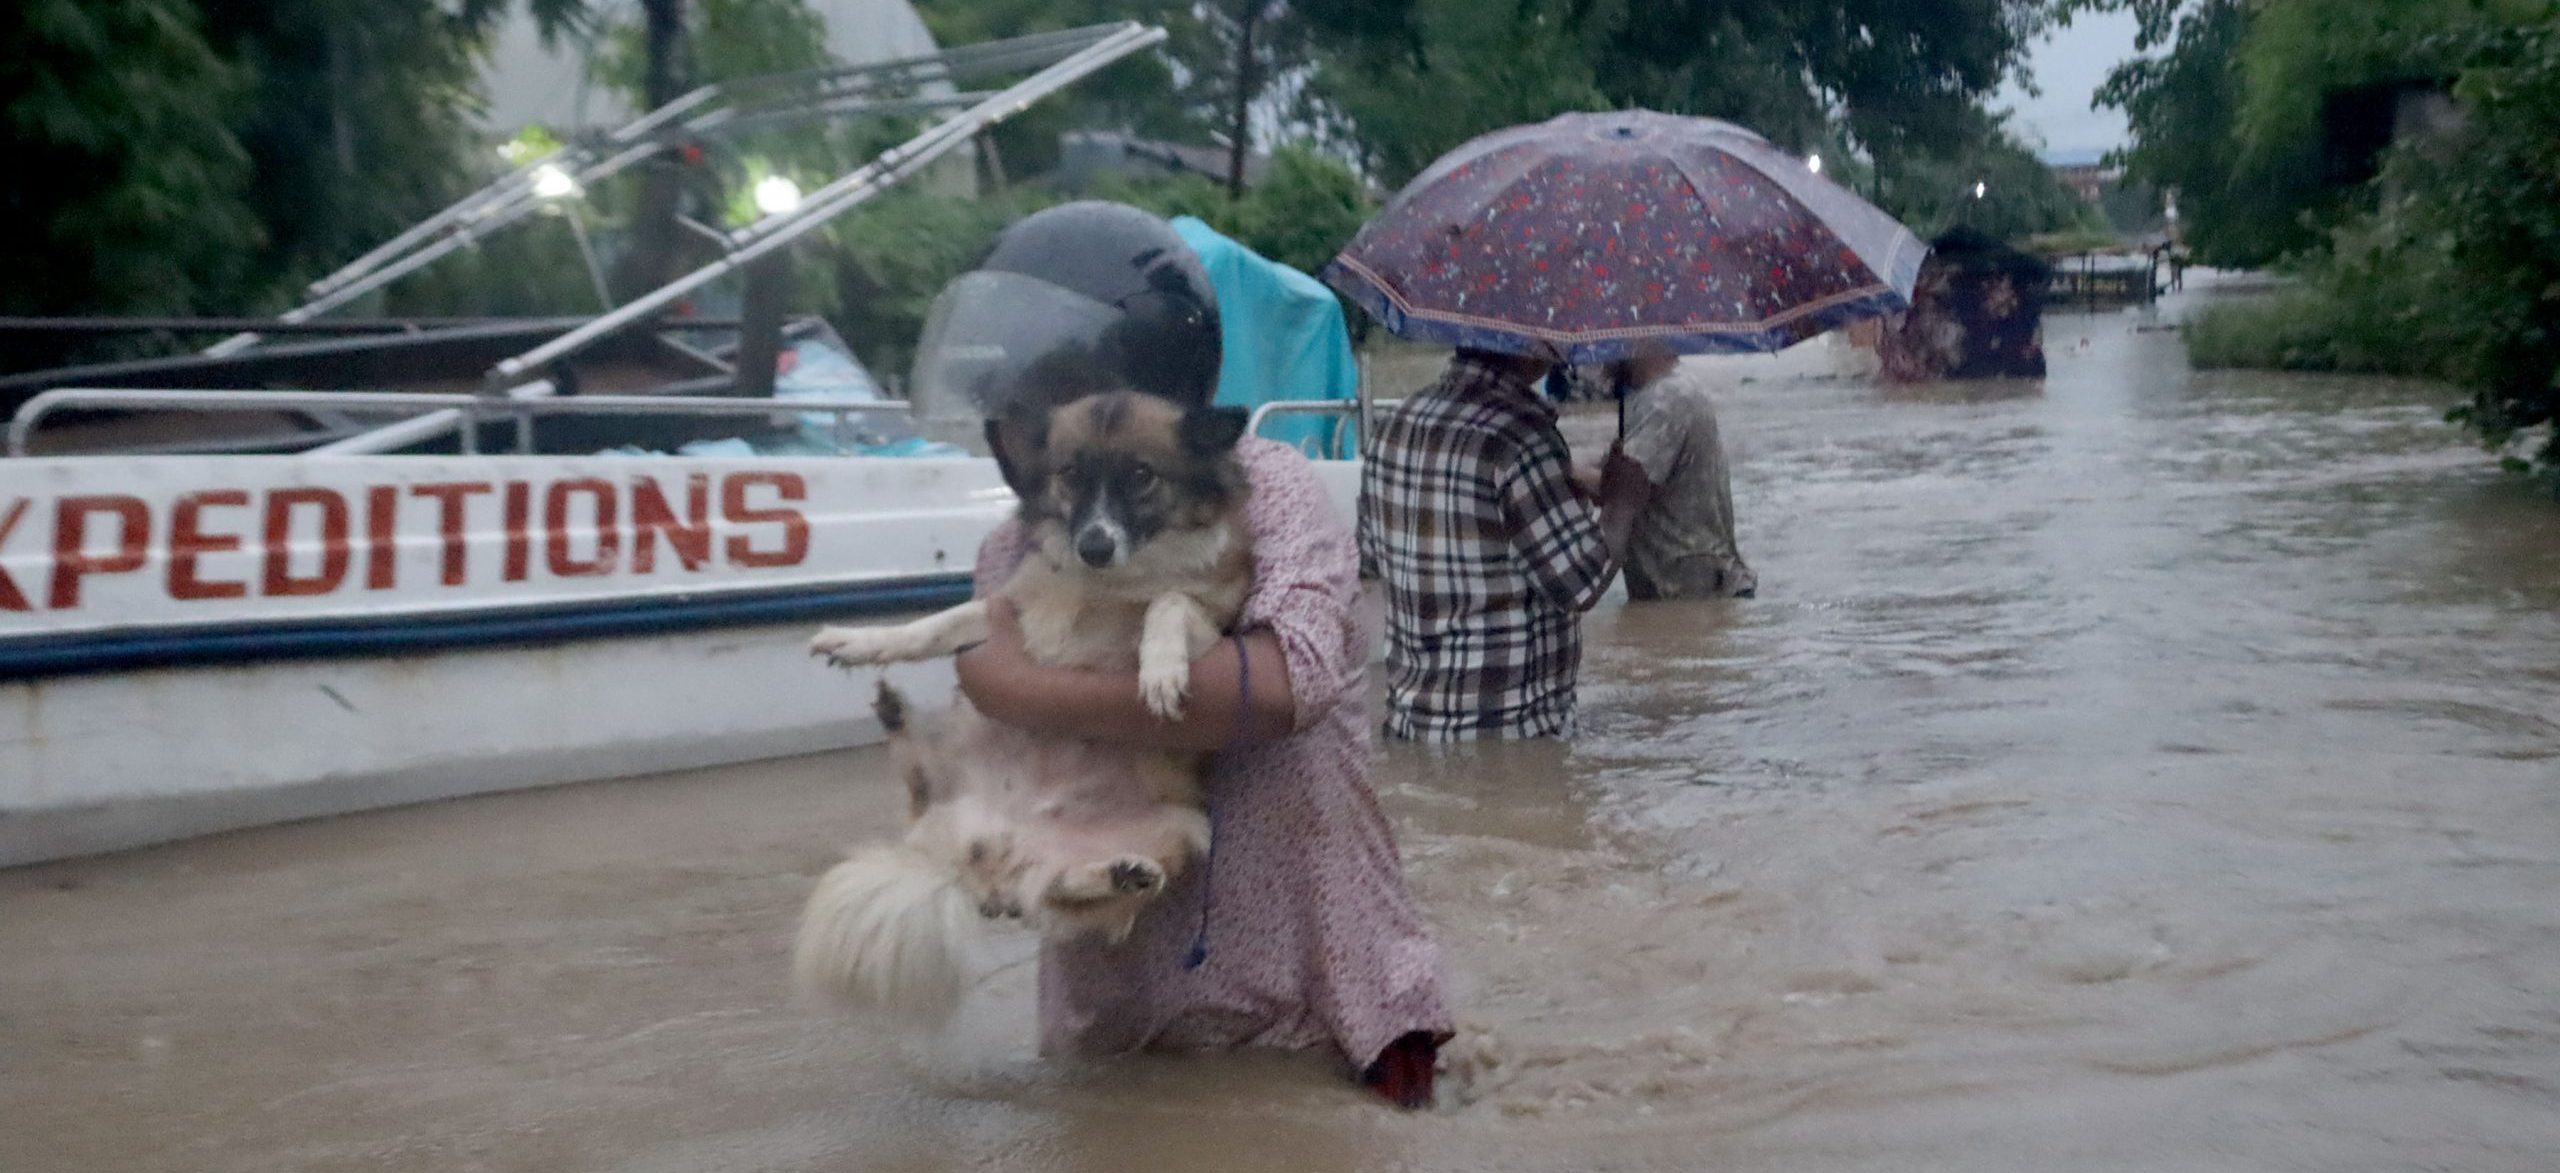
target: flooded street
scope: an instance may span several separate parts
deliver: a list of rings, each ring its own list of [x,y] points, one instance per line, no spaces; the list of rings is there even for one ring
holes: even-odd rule
[[[1591,619],[1579,741],[1385,755],[1378,774],[1422,901],[1440,932],[1463,1024],[1440,1112],[1400,1117],[1308,1062],[1263,1058],[1049,1065],[1031,1059],[1028,966],[999,971],[949,1039],[915,1046],[789,1008],[781,987],[798,902],[842,844],[892,829],[899,809],[876,751],[445,803],[0,874],[0,1170],[1236,1170],[2551,1170],[2560,1149],[2560,511],[2509,480],[2441,416],[2444,391],[2383,381],[2188,373],[2176,335],[2133,315],[2049,317],[2047,384],[1888,390],[1842,381],[1750,382],[1720,399],[1746,553],[1762,580],[1758,600],[1604,608]]]

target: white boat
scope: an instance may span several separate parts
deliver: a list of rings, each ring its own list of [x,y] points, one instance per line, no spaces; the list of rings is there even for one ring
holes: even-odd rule
[[[470,455],[466,456],[37,457],[0,462],[0,867],[128,847],[231,828],[445,797],[814,752],[875,740],[862,683],[810,659],[804,642],[816,621],[919,613],[965,598],[977,544],[1014,504],[988,459],[845,457],[749,458]],[[1353,507],[1357,471],[1350,461],[1318,461],[1339,509]],[[945,665],[897,668],[897,679],[930,694],[949,684]]]
[[[778,99],[763,79],[702,87],[606,136],[532,160],[312,285],[307,303],[190,356],[0,377],[0,394],[42,391],[17,411],[0,471],[0,866],[132,847],[210,831],[452,796],[736,762],[857,745],[876,738],[864,688],[805,654],[814,623],[921,613],[966,598],[976,546],[1014,503],[989,459],[859,456],[861,423],[904,410],[850,372],[820,399],[781,390],[779,308],[749,309],[727,362],[680,339],[705,324],[667,312],[685,295],[755,271],[746,268],[1050,93],[1165,38],[1164,31],[1124,22],[987,43],[906,61],[790,74]],[[893,100],[956,108],[901,145],[724,237],[720,258],[588,320],[483,323],[300,346],[264,337],[317,329],[319,316],[669,147],[668,127],[699,135],[763,120],[845,116]],[[59,411],[226,413],[287,420],[296,455],[28,455],[41,420]],[[773,455],[540,455],[535,422],[564,414],[666,424],[671,416],[746,416],[791,439]],[[402,365],[415,377],[431,352],[448,367],[423,382],[450,387],[499,354],[473,394],[253,389]],[[669,356],[689,375],[646,396],[580,394],[580,386],[629,385],[628,370],[580,378],[578,363]],[[1355,466],[1322,461],[1337,509],[1355,504]],[[904,90],[925,75],[941,81],[1019,79],[996,91]],[[948,687],[946,664],[892,671],[926,694]],[[517,455],[481,454],[480,443],[513,435]],[[181,428],[180,444],[239,445]],[[1267,415],[1344,404],[1265,404]],[[450,443],[454,455],[390,455]]]

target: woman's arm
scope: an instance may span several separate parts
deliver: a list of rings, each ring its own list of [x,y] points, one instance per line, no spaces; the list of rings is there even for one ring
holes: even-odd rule
[[[1050,667],[1035,662],[1026,653],[1012,602],[998,598],[989,607],[989,639],[957,656],[955,663],[961,689],[975,707],[990,718],[1046,735],[1130,743],[1171,750],[1214,751],[1235,740],[1258,741],[1287,736],[1297,717],[1289,672],[1279,639],[1266,629],[1241,633],[1242,659],[1236,638],[1222,639],[1191,666],[1191,690],[1182,720],[1167,722],[1148,710],[1141,697],[1137,673]],[[1251,698],[1243,694],[1249,665]]]

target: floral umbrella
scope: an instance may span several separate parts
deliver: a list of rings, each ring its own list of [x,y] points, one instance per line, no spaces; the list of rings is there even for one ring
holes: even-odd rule
[[[1643,111],[1571,114],[1478,137],[1442,157],[1398,194],[1323,271],[1323,277],[1401,337],[1445,345],[1542,356],[1568,363],[1606,362],[1661,348],[1681,353],[1771,352],[1859,319],[1904,310],[1926,249],[1903,225],[1759,136],[1731,123]]]

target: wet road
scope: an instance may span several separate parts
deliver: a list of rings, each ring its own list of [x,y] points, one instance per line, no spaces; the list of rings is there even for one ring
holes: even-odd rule
[[[1757,601],[1605,609],[1591,621],[1585,736],[1573,745],[1386,755],[1379,773],[1420,893],[1441,931],[1466,1025],[1443,1111],[1401,1118],[1293,1060],[1136,1061],[1090,1068],[1031,1061],[1025,967],[996,974],[953,1038],[918,1048],[786,1008],[781,968],[796,904],[840,842],[888,829],[897,803],[867,752],[454,803],[250,833],[0,876],[0,1170],[1044,1169],[2550,1170],[2560,1146],[2560,508],[2504,481],[2440,416],[2441,391],[2387,382],[2187,373],[2174,334],[2139,331],[2136,316],[2049,320],[2054,376],[2041,390],[1751,382],[1722,398],[1745,549],[1764,583]]]

